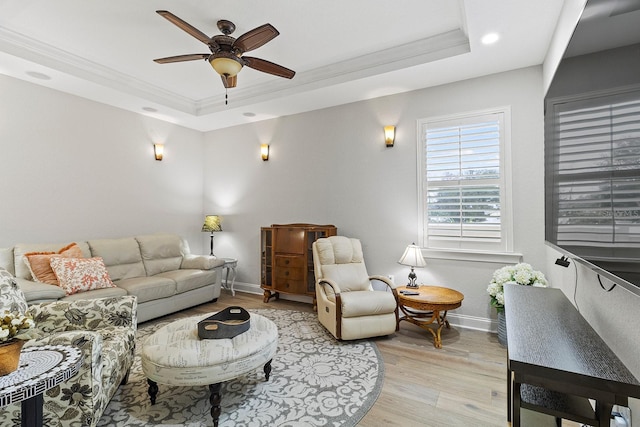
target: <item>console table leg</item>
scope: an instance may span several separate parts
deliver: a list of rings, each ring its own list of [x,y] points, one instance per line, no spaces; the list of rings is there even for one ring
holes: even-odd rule
[[[212,405],[211,410],[211,414],[213,421],[214,427],[218,427],[219,419],[221,412],[221,406],[220,408],[221,398],[220,391],[221,387],[221,383],[217,383],[215,384],[209,385],[209,389],[211,393],[210,398],[210,404]]]
[[[266,380],[267,381],[269,380],[272,367],[271,368],[272,359],[265,364],[263,369],[265,374]]]
[[[596,400],[596,404],[595,415],[599,422],[599,427],[608,427],[610,424],[611,413],[613,406],[613,404],[597,401]]]
[[[148,388],[148,392],[152,406],[156,403],[156,398],[158,391],[158,387],[156,382],[150,379],[146,379],[149,386]]]

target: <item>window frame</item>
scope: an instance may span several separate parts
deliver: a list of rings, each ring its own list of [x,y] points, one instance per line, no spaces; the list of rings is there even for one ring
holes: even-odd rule
[[[418,240],[422,248],[440,256],[449,253],[452,258],[467,258],[467,254],[503,254],[508,258],[520,255],[513,252],[513,220],[511,191],[512,187],[511,144],[511,108],[506,106],[487,109],[417,119],[417,163],[418,233]],[[460,124],[491,115],[500,115],[501,119],[499,159],[500,179],[500,209],[501,221],[500,228],[501,236],[499,242],[488,242],[476,241],[462,238],[458,239],[434,240],[430,242],[427,227],[427,209],[426,204],[427,182],[425,129],[435,127]]]

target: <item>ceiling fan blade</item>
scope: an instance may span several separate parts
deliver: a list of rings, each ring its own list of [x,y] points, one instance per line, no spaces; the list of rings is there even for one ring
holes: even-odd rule
[[[253,57],[249,57],[243,56],[242,59],[245,63],[245,65],[256,70],[270,74],[290,79],[295,76],[295,71],[289,69],[282,66],[263,59]]]
[[[161,64],[178,62],[189,61],[195,60],[208,59],[211,54],[184,54],[186,55],[181,55],[169,57],[154,59],[154,62]]]
[[[209,45],[211,38],[202,32],[180,18],[169,12],[165,10],[157,10],[156,12],[192,36],[204,43]]]
[[[237,38],[233,44],[233,47],[238,48],[243,52],[247,52],[260,47],[279,35],[279,33],[275,27],[268,23],[247,32]]]
[[[221,75],[221,77],[223,84],[225,88],[232,88],[236,87],[237,81],[237,75],[235,76],[230,76],[228,77],[224,75]]]

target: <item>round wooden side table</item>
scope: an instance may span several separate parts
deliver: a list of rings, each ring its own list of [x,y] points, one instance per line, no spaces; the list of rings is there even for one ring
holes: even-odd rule
[[[82,354],[76,347],[57,345],[46,345],[24,348],[21,353],[19,366],[17,370],[5,376],[0,377],[0,407],[13,403],[21,402],[21,408],[22,426],[41,427],[43,419],[43,393],[77,374],[82,364]]]
[[[400,286],[393,290],[400,309],[405,316],[400,318],[398,322],[405,320],[431,332],[434,339],[434,346],[442,349],[441,332],[443,326],[450,327],[449,323],[446,319],[447,312],[460,307],[464,298],[463,294],[455,290],[444,287],[420,285],[418,288],[409,288],[405,286]],[[416,295],[406,294],[408,293],[419,293]],[[434,323],[436,327],[431,327]]]

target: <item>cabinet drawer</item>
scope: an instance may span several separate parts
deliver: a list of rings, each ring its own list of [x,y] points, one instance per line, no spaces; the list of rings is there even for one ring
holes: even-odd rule
[[[275,272],[276,278],[296,280],[304,280],[304,269],[300,268],[288,268],[277,268]]]
[[[275,282],[274,288],[279,291],[299,294],[303,294],[307,292],[305,284],[303,280],[297,280],[286,278],[280,277],[276,277]]]
[[[283,256],[275,255],[275,265],[278,267],[297,267],[301,268],[305,267],[305,258],[298,256]]]

